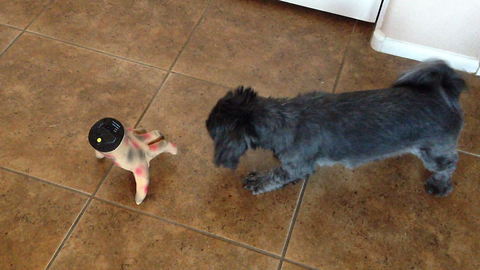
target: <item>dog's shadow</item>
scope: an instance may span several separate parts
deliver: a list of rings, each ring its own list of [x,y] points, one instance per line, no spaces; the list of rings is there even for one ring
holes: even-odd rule
[[[213,219],[218,219],[222,222],[230,224],[233,230],[239,227],[248,227],[252,219],[258,219],[252,222],[258,225],[264,220],[277,215],[276,211],[280,211],[284,214],[281,209],[286,209],[285,204],[295,204],[300,188],[293,188],[289,185],[281,189],[254,196],[252,192],[244,188],[243,180],[251,172],[261,172],[273,169],[279,165],[279,163],[270,151],[257,150],[255,151],[249,150],[241,159],[238,168],[234,171],[228,169],[218,168],[214,168],[219,172],[212,181],[207,181],[212,184],[205,196],[211,200],[211,204],[206,206],[206,210]],[[227,227],[222,229],[229,230]]]

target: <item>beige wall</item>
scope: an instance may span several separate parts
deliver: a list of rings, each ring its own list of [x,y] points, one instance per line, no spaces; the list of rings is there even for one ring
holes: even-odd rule
[[[377,28],[381,30],[387,37],[394,39],[454,52],[459,54],[478,58],[480,55],[480,0],[385,0],[386,8],[383,13],[384,17],[378,22]]]

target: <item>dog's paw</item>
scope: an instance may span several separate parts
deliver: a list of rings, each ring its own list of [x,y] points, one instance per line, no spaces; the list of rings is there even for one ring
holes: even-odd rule
[[[440,181],[436,180],[433,176],[426,180],[425,189],[428,194],[440,197],[444,197],[450,194],[453,190],[453,186],[451,182],[452,181]]]
[[[253,195],[257,195],[277,189],[283,187],[280,185],[275,185],[269,182],[267,177],[256,172],[250,172],[252,173],[248,174],[244,180],[244,188],[251,191]]]
[[[257,172],[251,172],[245,177],[244,182],[244,188],[251,191],[255,195],[260,194],[259,191],[259,189],[261,185],[261,178]]]

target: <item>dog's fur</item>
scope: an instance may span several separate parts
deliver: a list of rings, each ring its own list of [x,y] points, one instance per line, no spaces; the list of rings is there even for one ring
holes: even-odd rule
[[[245,187],[256,194],[272,191],[298,179],[304,179],[313,173],[317,165],[330,165],[339,163],[351,168],[364,163],[406,153],[413,153],[422,160],[426,168],[434,174],[426,180],[426,191],[432,195],[445,196],[453,190],[451,177],[456,167],[458,156],[456,148],[458,139],[463,123],[463,113],[459,104],[459,95],[466,87],[464,80],[443,61],[429,61],[418,66],[402,75],[391,88],[335,94],[320,92],[316,92],[300,95],[294,98],[268,98],[257,96],[253,89],[240,87],[220,99],[209,115],[206,125],[215,146],[214,161],[216,165],[235,169],[241,156],[250,148],[254,149],[258,147],[271,150],[281,163],[281,166],[270,171],[261,173],[252,172],[245,178]]]

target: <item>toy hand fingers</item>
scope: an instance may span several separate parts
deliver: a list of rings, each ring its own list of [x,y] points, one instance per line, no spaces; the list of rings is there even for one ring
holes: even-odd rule
[[[164,140],[150,145],[149,146],[149,150],[150,148],[151,155],[155,156],[161,153],[166,152],[176,155],[178,151],[176,145],[171,143]]]

